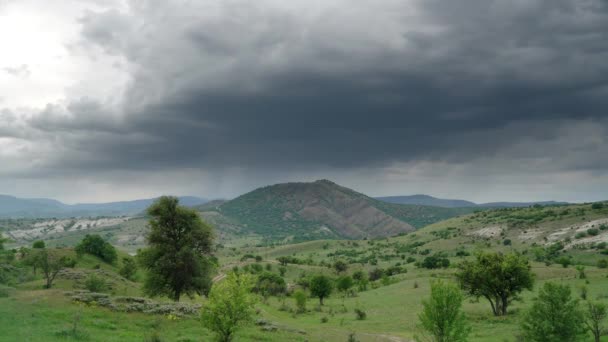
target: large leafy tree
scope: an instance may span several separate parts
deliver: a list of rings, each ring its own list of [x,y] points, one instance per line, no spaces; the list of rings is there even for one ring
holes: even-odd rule
[[[180,297],[185,294],[191,297],[195,294],[207,294],[211,286],[211,274],[214,265],[212,253],[213,232],[211,227],[202,220],[196,211],[179,205],[179,200],[174,197],[163,196],[148,208],[147,213],[151,217],[149,224],[151,229],[147,239],[149,247],[139,253],[140,263],[148,271],[144,285],[144,292],[150,296],[167,295],[175,301],[179,301]]]
[[[474,297],[478,298],[482,297],[488,300],[492,308],[494,315],[499,316],[506,315],[509,304],[513,301],[519,299],[519,294],[524,290],[531,290],[534,282],[534,277],[528,260],[520,254],[513,253],[509,254],[479,252],[474,261],[466,261],[460,264],[457,276],[463,290],[468,294]]]
[[[572,298],[570,287],[563,285],[547,282],[540,290],[537,298],[535,298],[532,306],[525,314],[521,325],[524,337],[526,341],[542,342],[571,342],[579,340],[585,332],[584,320],[585,316],[580,308],[576,299]]]
[[[323,300],[330,295],[333,289],[333,285],[332,280],[328,277],[324,275],[318,275],[313,277],[310,281],[309,285],[310,291],[312,295],[319,298],[320,305],[323,305]]]
[[[466,341],[471,329],[462,310],[463,295],[458,287],[454,285],[436,281],[431,284],[431,297],[427,300],[423,301],[423,310],[419,315],[420,327],[424,332],[424,336],[416,336],[418,341],[426,340],[434,342],[462,342]]]
[[[213,286],[210,292],[208,301],[203,308],[201,312],[201,318],[204,326],[216,333],[218,341],[225,342],[232,341],[235,332],[243,325],[251,321],[253,314],[253,308],[256,301],[254,296],[251,293],[254,283],[251,275],[246,274],[240,275],[231,272],[226,278]]]

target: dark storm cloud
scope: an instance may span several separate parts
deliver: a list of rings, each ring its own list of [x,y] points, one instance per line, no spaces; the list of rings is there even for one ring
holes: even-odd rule
[[[594,156],[605,151],[608,101],[608,4],[600,0],[532,0],[504,1],[464,0],[451,2],[430,0],[414,1],[403,6],[398,2],[361,2],[365,10],[340,13],[341,6],[314,15],[269,5],[230,1],[212,8],[178,2],[156,5],[138,1],[129,14],[116,11],[87,14],[82,20],[83,46],[123,57],[133,77],[120,108],[105,108],[103,104],[87,100],[74,101],[61,115],[49,108],[30,122],[37,130],[49,132],[67,132],[59,143],[68,152],[53,159],[54,167],[74,169],[130,169],[199,168],[212,169],[243,165],[257,169],[322,167],[355,168],[423,160],[469,163],[499,154],[505,159],[552,157],[547,168],[606,170],[608,165]],[[577,141],[579,136],[593,136],[589,142]]]

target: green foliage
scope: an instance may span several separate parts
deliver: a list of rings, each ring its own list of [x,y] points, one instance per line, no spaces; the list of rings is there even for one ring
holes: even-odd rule
[[[512,243],[513,242],[509,239],[504,239],[503,241],[503,245],[508,246],[510,246]]]
[[[45,248],[45,242],[42,240],[37,240],[32,244],[32,248],[38,249]]]
[[[211,273],[213,268],[212,249],[213,237],[212,228],[203,221],[195,210],[180,206],[177,198],[163,196],[148,208],[150,231],[147,240],[149,247],[139,252],[140,263],[148,271],[143,288],[145,293],[151,296],[166,295],[178,302],[182,294],[192,296],[196,293],[201,294],[206,294],[211,286]]]
[[[276,296],[277,295],[286,293],[287,288],[285,280],[277,274],[269,272],[262,272],[258,277],[255,285],[253,291],[261,294],[265,297],[272,295]]]
[[[597,262],[597,266],[598,268],[602,268],[603,269],[608,268],[608,260],[604,259],[602,259]]]
[[[431,284],[431,295],[429,299],[423,301],[423,310],[419,315],[420,327],[424,332],[428,340],[435,342],[462,342],[466,341],[471,329],[462,310],[463,297],[460,290],[457,286],[439,281],[436,281]],[[424,337],[417,337],[417,340],[422,340]]]
[[[538,297],[534,299],[532,306],[525,314],[521,326],[526,341],[551,342],[574,341],[580,338],[584,331],[584,314],[580,309],[577,300],[572,298],[571,291],[569,286],[546,282],[539,292]]]
[[[242,326],[252,320],[255,299],[250,292],[253,286],[253,280],[251,276],[246,274],[238,275],[234,273],[230,273],[224,280],[216,284],[214,284],[209,294],[209,300],[203,308],[201,314],[201,318],[204,326],[216,333],[217,341],[226,342],[232,341],[235,332]]]
[[[563,268],[567,268],[571,263],[571,259],[565,256],[558,259],[557,258],[557,263],[561,264]]]
[[[603,202],[596,202],[592,204],[591,208],[595,210],[603,209],[605,206]]]
[[[282,266],[281,266],[278,268],[280,276],[283,277],[285,276],[287,269],[286,267]]]
[[[4,249],[4,243],[6,243],[10,241],[9,239],[4,237],[0,234],[0,251],[3,251]]]
[[[336,281],[336,286],[337,290],[341,292],[346,294],[354,285],[354,283],[353,279],[349,276],[340,276]]]
[[[431,269],[445,268],[449,267],[450,263],[449,259],[444,256],[436,254],[432,256],[426,257],[420,265],[420,266],[424,268]]]
[[[75,265],[75,261],[70,257],[60,254],[58,250],[50,250],[45,248],[34,251],[32,251],[32,263],[42,271],[46,282],[44,287],[48,289],[52,287],[55,277],[61,269],[68,267],[72,267]]]
[[[464,261],[459,266],[459,270],[456,275],[464,291],[469,295],[478,298],[483,297],[488,300],[491,305],[494,315],[499,316],[507,314],[507,310],[509,305],[513,300],[517,300],[519,293],[526,289],[531,290],[534,282],[534,278],[529,262],[524,256],[514,253],[508,254],[479,252],[476,256],[476,260],[472,261]]]
[[[105,280],[101,277],[100,277],[93,273],[93,274],[88,275],[90,276],[85,280],[85,284],[84,284],[86,289],[92,292],[104,292],[108,289],[108,285]]]
[[[306,312],[306,306],[307,296],[304,291],[300,290],[298,290],[293,293],[293,297],[295,301],[297,310],[298,313],[302,313]]]
[[[605,303],[597,302],[588,302],[587,307],[585,313],[585,324],[588,330],[593,334],[595,342],[600,342],[601,336],[605,330],[604,325],[605,320],[608,315],[608,308]]]
[[[595,236],[599,235],[599,229],[595,228],[591,228],[586,231],[589,236]]]
[[[323,299],[329,296],[333,290],[333,286],[332,282],[330,278],[324,275],[316,275],[310,279],[309,286],[310,291],[312,295],[319,298],[320,305],[323,305]]]
[[[340,260],[337,260],[333,265],[333,267],[338,274],[342,273],[347,271],[348,267],[348,266],[344,261]]]
[[[112,264],[116,261],[117,257],[117,253],[115,248],[111,244],[107,242],[100,236],[95,234],[91,235],[87,234],[84,238],[75,248],[75,250],[79,256],[81,256],[86,253],[96,256],[108,263]]]
[[[135,260],[133,258],[129,257],[123,257],[122,260],[122,265],[120,269],[119,270],[119,274],[125,278],[134,281],[137,270],[137,264]]]

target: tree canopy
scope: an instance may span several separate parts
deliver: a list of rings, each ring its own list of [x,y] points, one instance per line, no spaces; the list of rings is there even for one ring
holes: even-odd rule
[[[463,290],[468,294],[477,298],[482,297],[488,300],[495,316],[507,315],[507,310],[509,305],[513,300],[517,300],[519,293],[526,289],[531,290],[534,282],[534,277],[528,260],[520,254],[513,253],[509,254],[479,252],[474,261],[465,261],[459,265],[459,270],[457,276]]]
[[[313,296],[318,297],[321,305],[323,305],[323,299],[327,297],[331,294],[333,287],[332,282],[330,278],[324,275],[318,275],[313,277],[310,281],[309,286],[310,291]]]
[[[113,264],[117,259],[117,253],[115,248],[111,244],[107,242],[100,236],[96,234],[91,235],[87,234],[79,244],[75,248],[75,250],[79,256],[85,254],[90,254],[98,257],[104,261],[108,263]]]
[[[177,302],[183,294],[191,296],[195,294],[207,294],[211,286],[211,273],[214,267],[212,251],[213,235],[212,228],[203,221],[195,210],[180,206],[178,198],[165,196],[160,198],[148,208],[150,232],[147,237],[148,247],[139,253],[140,263],[148,271],[144,284],[144,292],[149,296],[167,295]]]

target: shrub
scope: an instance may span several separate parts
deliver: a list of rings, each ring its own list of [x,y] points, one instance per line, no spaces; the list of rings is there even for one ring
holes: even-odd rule
[[[587,233],[585,232],[579,232],[575,234],[575,238],[578,239],[579,239],[583,238],[587,236]]]
[[[100,235],[91,235],[87,234],[83,240],[75,247],[76,253],[80,256],[84,254],[90,254],[98,257],[104,261],[111,264],[115,262],[117,258],[117,253],[114,247],[103,239]]]
[[[456,285],[446,284],[440,281],[436,281],[431,284],[431,297],[427,300],[423,301],[423,311],[419,314],[420,328],[435,341],[466,342],[471,329],[462,310],[463,297],[460,290]]]
[[[375,281],[379,279],[381,279],[384,274],[384,270],[380,268],[376,268],[368,272],[368,277],[370,281]]]
[[[301,290],[298,290],[294,292],[293,296],[295,300],[297,311],[298,313],[302,313],[306,312],[306,305],[307,297],[305,293]]]
[[[120,269],[119,270],[119,274],[125,278],[130,280],[134,280],[137,270],[137,265],[134,259],[126,257],[125,256],[122,260],[122,265]]]
[[[365,311],[361,309],[357,308],[354,309],[356,315],[356,319],[359,320],[365,320],[367,316]]]
[[[513,242],[509,239],[504,239],[503,241],[503,245],[508,246],[510,246],[512,243]]]
[[[602,202],[596,202],[592,204],[591,208],[595,210],[598,210],[604,208],[604,203]]]
[[[587,230],[587,234],[591,236],[597,236],[599,234],[599,230],[596,228],[591,228]]]
[[[438,255],[435,255],[427,257],[422,261],[421,267],[429,269],[445,268],[449,267],[450,263],[449,259],[445,257]]]
[[[579,308],[578,301],[572,298],[571,291],[568,286],[547,282],[540,290],[537,298],[535,298],[532,306],[525,314],[521,326],[526,340],[535,341],[576,341],[584,332],[583,319],[584,315]]]
[[[328,318],[327,316],[323,316],[321,319],[321,323],[326,323],[328,322]]]
[[[608,260],[604,259],[602,259],[597,262],[597,267],[600,268],[608,268]]]
[[[287,289],[285,281],[281,276],[275,273],[267,272],[262,272],[258,277],[255,285],[253,291],[261,294],[265,297],[268,297],[270,295],[275,295],[284,294]]]
[[[86,280],[84,284],[86,289],[92,292],[102,292],[106,291],[108,286],[104,279],[94,274],[91,274]]]
[[[45,248],[45,242],[41,240],[40,240],[33,242],[32,248],[39,249]]]

